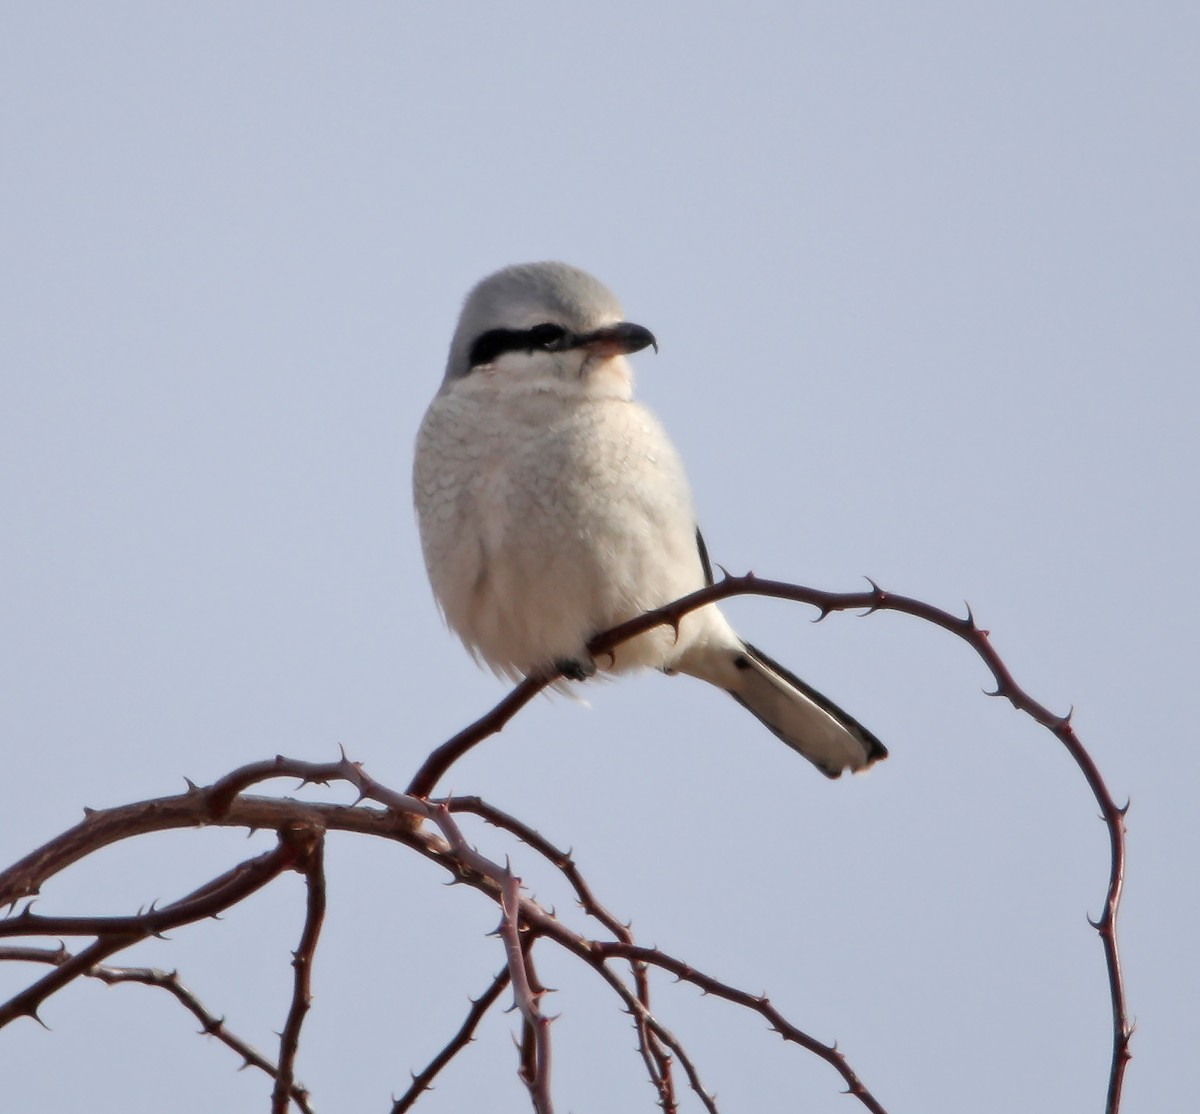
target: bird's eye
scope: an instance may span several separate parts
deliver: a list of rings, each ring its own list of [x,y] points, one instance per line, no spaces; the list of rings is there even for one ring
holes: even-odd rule
[[[534,326],[527,331],[530,344],[530,351],[536,348],[547,351],[560,351],[565,345],[568,335],[565,329],[557,325],[546,323]]]

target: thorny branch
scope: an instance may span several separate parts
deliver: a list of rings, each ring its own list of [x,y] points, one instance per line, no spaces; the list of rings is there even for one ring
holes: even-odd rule
[[[477,797],[454,797],[442,802],[450,812],[475,814],[488,823],[511,833],[551,863],[565,878],[573,888],[580,906],[588,916],[594,917],[620,942],[634,944],[632,930],[598,902],[569,852],[559,849],[539,833],[512,816]],[[634,958],[630,964],[635,984],[636,998],[640,1008],[631,1008],[637,1034],[639,1047],[649,1078],[659,1095],[659,1103],[665,1114],[672,1114],[676,1108],[671,1059],[663,1040],[651,1025],[649,986],[646,964]]]
[[[490,986],[478,999],[473,1000],[467,1016],[459,1030],[432,1060],[428,1066],[419,1073],[414,1073],[412,1083],[404,1095],[393,1104],[391,1114],[406,1114],[422,1093],[430,1088],[435,1077],[472,1039],[479,1022],[509,984],[509,971],[506,967],[494,977]]]
[[[1081,771],[1098,804],[1109,835],[1110,847],[1109,879],[1100,917],[1091,923],[1101,938],[1109,984],[1112,1042],[1106,1114],[1118,1112],[1133,1028],[1128,1017],[1116,927],[1125,869],[1125,816],[1128,806],[1118,806],[1095,763],[1072,726],[1070,714],[1057,715],[1023,691],[990,642],[990,632],[977,626],[970,611],[963,618],[917,599],[887,592],[870,580],[870,591],[835,593],[747,575],[726,578],[600,634],[589,642],[588,651],[597,659],[628,640],[664,624],[677,627],[685,615],[704,606],[735,596],[750,595],[788,600],[816,607],[819,621],[834,612],[862,610],[868,615],[878,611],[895,611],[926,621],[963,639],[977,652],[993,675],[996,687],[989,695],[1002,697],[1057,736]],[[451,764],[484,739],[502,729],[516,711],[559,676],[530,677],[518,685],[501,704],[432,753],[410,787],[410,792],[421,796],[432,790]]]
[[[284,1111],[290,1102],[309,1114],[309,1096],[293,1081],[301,1024],[311,1002],[310,975],[325,904],[322,850],[325,831],[340,830],[383,837],[408,846],[499,906],[507,966],[475,1002],[462,1026],[392,1107],[393,1114],[409,1110],[441,1070],[470,1043],[481,1019],[509,985],[522,1018],[521,1073],[538,1114],[552,1111],[549,1027],[531,954],[536,941],[548,938],[595,970],[633,1016],[644,1066],[664,1114],[677,1111],[670,1067],[676,1059],[709,1114],[718,1110],[685,1050],[650,1010],[647,971],[653,967],[765,1018],[780,1036],[822,1058],[838,1071],[860,1104],[877,1114],[884,1111],[837,1048],[796,1028],[768,999],[731,986],[658,949],[637,945],[630,929],[598,903],[572,858],[527,825],[476,797],[430,800],[429,794],[453,762],[504,725],[556,676],[526,678],[488,714],[433,751],[404,794],[377,783],[354,762],[310,763],[280,757],[239,768],[205,789],[191,784],[184,794],[88,813],[82,822],[0,873],[0,906],[14,905],[67,866],[114,842],[158,831],[210,825],[276,830],[278,847],[231,870],[170,905],[128,917],[44,917],[26,908],[0,922],[0,937],[92,936],[95,940],[77,952],[17,945],[0,947],[0,959],[51,965],[52,971],[0,1006],[0,1028],[20,1016],[35,1016],[46,999],[80,976],[159,986],[169,991],[217,1038],[274,1079],[272,1114]],[[293,993],[276,1066],[228,1031],[172,974],[106,966],[103,960],[150,935],[215,915],[242,900],[288,869],[305,874],[308,896],[305,924],[295,960]],[[595,657],[658,625],[677,625],[688,612],[721,599],[748,594],[798,601],[818,608],[820,619],[837,610],[898,611],[937,625],[968,642],[995,677],[995,692],[1055,734],[1071,754],[1099,803],[1110,837],[1110,872],[1103,912],[1094,924],[1103,942],[1112,1011],[1113,1047],[1106,1112],[1117,1114],[1130,1037],[1116,931],[1124,868],[1124,808],[1117,806],[1069,720],[1049,711],[1020,688],[969,611],[965,619],[917,600],[885,592],[872,582],[870,592],[831,593],[749,576],[727,579],[595,637],[588,647]],[[524,894],[511,869],[485,856],[468,843],[453,817],[466,811],[520,839],[557,869],[573,888],[581,907],[609,936],[589,939]],[[302,784],[350,783],[360,800],[351,806],[249,796],[246,790],[276,777],[298,778]]]
[[[324,871],[324,836],[319,830],[310,827],[301,830],[294,836],[301,856],[296,868],[304,872],[307,886],[306,916],[299,946],[293,956],[294,977],[292,1002],[284,1028],[280,1036],[280,1056],[272,1097],[272,1114],[285,1114],[295,1088],[294,1071],[301,1027],[311,1004],[311,974],[317,943],[325,912],[326,901]]]
[[[243,1060],[244,1066],[257,1068],[273,1078],[277,1076],[278,1067],[251,1045],[225,1027],[224,1020],[211,1012],[180,979],[177,972],[145,967],[126,967],[97,964],[84,973],[108,985],[136,984],[162,989],[171,995],[200,1022],[202,1033],[213,1037],[228,1047]],[[60,965],[72,957],[61,944],[57,949],[10,947],[0,946],[0,961],[15,960]],[[302,1114],[313,1114],[306,1091],[293,1083],[291,1097]]]
[[[52,994],[108,957],[148,937],[211,916],[240,902],[291,866],[295,859],[295,851],[283,838],[274,850],[243,863],[184,898],[160,910],[124,918],[43,918],[28,911],[0,923],[5,935],[98,935],[94,942],[56,966],[54,970],[0,1006],[0,1029],[19,1016],[38,1018],[38,1008]]]
[[[533,900],[514,891],[510,868],[486,857],[468,843],[446,803],[427,803],[387,789],[345,758],[335,763],[319,764],[281,758],[244,767],[206,789],[191,786],[185,794],[89,813],[85,820],[0,875],[0,903],[8,903],[38,891],[44,882],[66,866],[107,845],[151,831],[210,825],[278,829],[290,825],[328,831],[343,830],[380,835],[401,842],[447,870],[454,880],[480,891],[504,910],[518,930],[522,954],[534,937],[548,936],[596,969],[611,986],[614,978],[600,949],[609,941],[590,939],[573,930]],[[356,787],[364,799],[389,804],[389,810],[237,795],[230,800],[229,784],[247,787],[280,776],[321,784],[343,779]],[[550,1109],[548,1048],[538,1050],[545,1072],[534,1062],[533,1082],[540,1090],[541,1109]],[[635,958],[661,967],[664,953],[647,949]],[[865,1089],[858,1096],[871,1111],[884,1110]],[[39,918],[27,911],[11,919],[26,925],[39,923]],[[513,981],[521,961],[509,951],[508,974]],[[530,988],[528,995],[536,1001],[535,983],[525,966],[522,974]],[[286,867],[294,867],[299,853],[282,840],[289,853]],[[433,822],[440,834],[415,826],[418,818]],[[670,1047],[669,1033],[652,1023],[654,1033]],[[548,1026],[544,1016],[527,1013],[537,1038],[538,1017]],[[116,938],[107,954],[126,946],[124,936]],[[62,918],[44,918],[44,923],[63,927]],[[624,1003],[638,1002],[635,995],[621,995]],[[678,968],[692,969],[680,961],[671,961]],[[87,972],[81,967],[73,972],[73,977]],[[699,1086],[692,1069],[688,1076]]]

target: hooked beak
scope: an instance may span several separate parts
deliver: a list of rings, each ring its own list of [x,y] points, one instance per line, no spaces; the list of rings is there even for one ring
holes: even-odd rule
[[[595,331],[578,338],[577,344],[591,354],[604,358],[635,353],[652,346],[657,353],[657,342],[653,334],[643,326],[627,322],[621,322]]]

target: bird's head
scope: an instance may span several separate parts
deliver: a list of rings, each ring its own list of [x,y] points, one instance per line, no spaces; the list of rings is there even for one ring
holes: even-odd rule
[[[658,344],[650,330],[624,320],[619,302],[609,289],[588,273],[560,262],[543,262],[510,266],[480,281],[466,299],[451,346],[445,380],[447,387],[477,374],[509,383],[571,395],[629,397],[632,389],[631,373],[624,356]]]

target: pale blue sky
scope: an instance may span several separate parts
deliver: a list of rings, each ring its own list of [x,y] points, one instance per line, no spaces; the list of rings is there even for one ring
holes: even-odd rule
[[[460,300],[473,281],[506,262],[558,257],[596,272],[659,338],[662,353],[636,357],[639,386],[685,454],[713,559],[732,569],[852,591],[863,577],[952,609],[968,599],[1021,683],[1075,721],[1117,797],[1132,796],[1128,885],[1121,927],[1135,1037],[1125,1111],[1182,1110],[1198,1038],[1195,685],[1197,404],[1199,8],[1185,3],[418,4],[392,3],[10,3],[0,15],[0,630],[0,721],[5,757],[0,856],[7,863],[76,821],[83,809],[169,793],[277,752],[326,760],[340,742],[379,779],[402,787],[426,751],[504,693],[442,628],[425,582],[408,496],[412,436],[438,380]],[[893,756],[867,776],[830,784],[719,695],[686,679],[632,678],[590,693],[591,708],[547,699],[466,760],[451,778],[571,846],[605,902],[650,942],[773,1000],[797,1025],[840,1046],[889,1111],[1100,1111],[1107,1074],[1108,1010],[1100,945],[1084,919],[1099,912],[1108,865],[1105,834],[1082,780],[1053,739],[981,691],[987,673],[954,639],[898,616],[836,617],[816,627],[801,607],[747,600],[729,606],[741,631],[845,705],[887,741]],[[299,1069],[320,1110],[381,1110],[452,1031],[502,960],[493,907],[395,849],[342,837],[330,845],[330,917]],[[269,1087],[152,991],[79,986],[46,1005],[50,1034],[29,1023],[0,1034],[9,1110],[179,1111],[264,1111]],[[139,950],[136,959],[174,967],[237,1030],[265,1046],[284,1019],[302,887],[289,879],[228,917]],[[850,1111],[834,1073],[731,1008],[664,982],[655,1007],[687,1043],[725,1111]],[[653,1110],[628,1024],[606,991],[544,947],[561,1111]],[[172,898],[266,841],[202,831],[107,853],[46,890],[44,911],[113,912]],[[497,1013],[421,1110],[525,1111],[506,1014]],[[523,849],[477,833],[565,911],[570,902]]]

